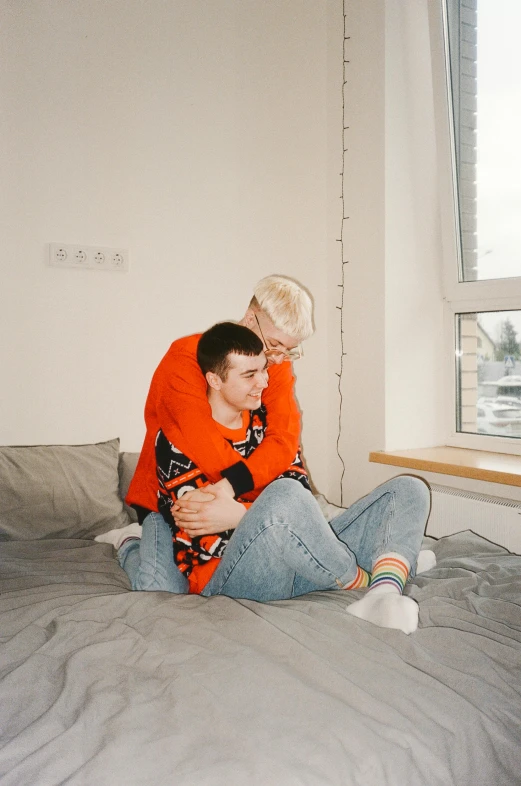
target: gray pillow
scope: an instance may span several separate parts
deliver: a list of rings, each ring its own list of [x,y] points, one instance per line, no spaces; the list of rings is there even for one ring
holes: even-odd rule
[[[136,452],[121,452],[119,456],[119,493],[122,500],[125,500],[132,477],[133,477],[140,454]],[[135,509],[129,506],[125,502],[124,507],[132,522],[137,522],[138,518]]]
[[[0,539],[29,540],[47,538],[92,538],[113,528],[123,527],[130,522],[118,492],[119,479],[118,474],[119,438],[107,442],[87,445],[55,446],[0,447]]]

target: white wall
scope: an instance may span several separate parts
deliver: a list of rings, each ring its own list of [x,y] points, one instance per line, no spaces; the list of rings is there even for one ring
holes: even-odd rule
[[[402,2],[398,0],[388,0],[386,4],[385,133],[385,268],[386,327],[385,346],[386,370],[386,429],[385,446],[387,450],[443,444],[446,383],[442,371],[446,367],[445,356],[441,264],[441,238],[438,204],[437,158],[428,12],[427,2]]]
[[[342,391],[341,429],[339,447],[345,466],[343,486],[343,504],[348,503],[369,491],[370,475],[367,458],[371,446],[381,445],[385,437],[385,174],[385,7],[384,0],[376,0],[372,3],[346,2],[346,22],[344,112],[345,137],[344,172],[344,205],[343,248],[345,283],[343,318],[345,347],[344,368],[341,385]]]
[[[443,382],[439,371],[443,364],[443,320],[440,269],[440,239],[438,215],[433,101],[430,86],[430,58],[427,3],[378,0],[369,4],[359,0],[346,0],[346,87],[344,113],[346,140],[344,191],[346,208],[344,253],[347,297],[343,315],[349,341],[342,383],[343,407],[340,448],[346,467],[343,489],[344,504],[351,502],[386,478],[399,473],[368,463],[369,451],[440,444],[443,440]]]
[[[203,329],[219,319],[242,317],[255,281],[277,271],[298,279],[314,294],[317,330],[298,369],[298,397],[304,413],[303,444],[316,485],[322,488],[328,483],[335,380],[327,347],[336,322],[331,316],[328,275],[338,250],[331,238],[331,216],[338,209],[340,136],[338,92],[330,86],[340,77],[341,51],[330,44],[341,40],[341,3],[324,0],[218,0],[147,0],[68,0],[29,0],[1,6],[0,138],[1,228],[0,444],[79,443],[120,436],[123,449],[139,450],[143,435],[143,406],[152,372],[174,337]],[[51,268],[45,263],[48,242],[129,247],[131,270],[125,274]]]

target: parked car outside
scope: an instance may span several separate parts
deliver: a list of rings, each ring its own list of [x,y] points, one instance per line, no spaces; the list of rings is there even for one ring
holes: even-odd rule
[[[521,399],[516,397],[508,396],[503,396],[499,395],[501,396],[497,396],[494,403],[516,407],[521,407]]]
[[[500,436],[521,437],[521,403],[514,404],[501,401],[496,401],[495,403],[479,401],[477,407],[477,427],[478,433]]]

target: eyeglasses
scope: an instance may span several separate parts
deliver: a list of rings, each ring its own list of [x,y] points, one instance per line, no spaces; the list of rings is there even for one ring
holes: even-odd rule
[[[261,336],[265,346],[265,354],[267,358],[274,358],[282,355],[284,361],[292,362],[299,359],[304,355],[300,345],[294,348],[289,349],[285,348],[270,348],[264,336],[256,312],[254,314],[259,330]]]

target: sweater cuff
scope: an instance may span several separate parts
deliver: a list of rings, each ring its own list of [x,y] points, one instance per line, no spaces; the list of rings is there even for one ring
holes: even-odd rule
[[[229,481],[234,491],[234,496],[237,497],[254,489],[254,483],[253,478],[246,464],[241,461],[237,462],[221,472],[221,476]]]

